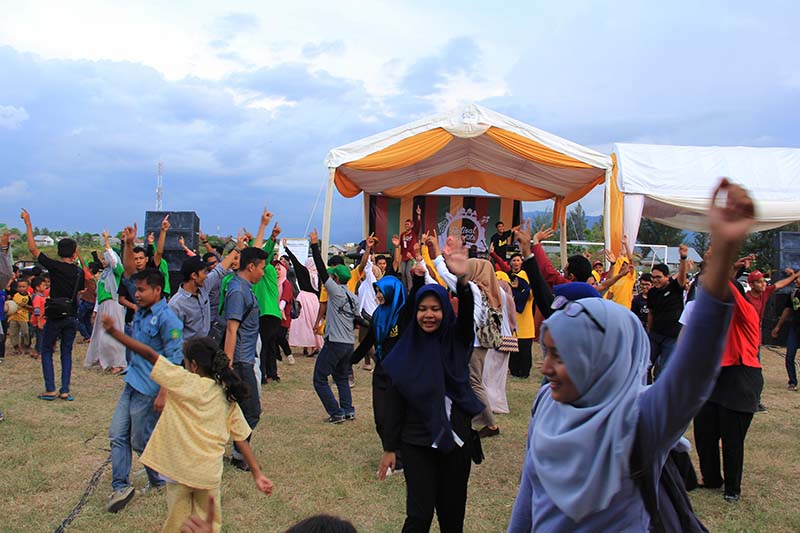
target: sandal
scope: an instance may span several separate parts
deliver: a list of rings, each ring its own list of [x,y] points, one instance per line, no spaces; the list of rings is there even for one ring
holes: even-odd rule
[[[41,394],[37,396],[38,399],[46,401],[54,401],[58,396],[55,394],[48,394],[44,393],[46,394]]]
[[[74,397],[69,393],[62,393],[58,395],[58,398],[65,401],[73,401],[74,399]]]

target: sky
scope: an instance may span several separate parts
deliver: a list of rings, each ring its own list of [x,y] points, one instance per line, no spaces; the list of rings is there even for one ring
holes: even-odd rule
[[[308,224],[321,227],[326,171],[323,161],[329,149],[472,101],[607,154],[614,142],[800,147],[800,40],[795,35],[800,3],[787,1],[615,2],[387,2],[383,1],[215,2],[202,0],[160,2],[52,1],[0,2],[0,222],[19,226],[19,207],[27,207],[35,225],[72,231],[117,231],[155,208],[156,164],[163,161],[166,210],[197,210],[204,232],[229,234],[244,226],[254,230],[264,205],[274,212],[287,237],[301,237]],[[331,241],[353,241],[360,237],[361,201],[335,195]],[[590,215],[602,212],[602,190],[593,191],[581,203]]]

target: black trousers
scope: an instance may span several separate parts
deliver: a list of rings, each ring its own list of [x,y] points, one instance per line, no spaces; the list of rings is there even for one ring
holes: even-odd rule
[[[255,430],[260,418],[262,412],[257,383],[253,366],[251,363],[233,363],[233,371],[246,383],[249,390],[249,397],[238,400],[238,404],[246,421],[252,430]],[[234,457],[239,458],[239,451],[234,442]],[[250,442],[250,436],[246,440]]]
[[[278,347],[277,343],[280,330],[280,318],[270,315],[262,315],[259,319],[259,334],[261,339],[260,364],[263,383],[267,378],[278,379],[277,367]]]
[[[407,515],[402,531],[406,533],[427,533],[430,529],[435,509],[441,533],[461,533],[463,529],[471,462],[468,446],[456,447],[448,453],[444,454],[434,448],[417,446],[403,443],[401,447],[407,491],[406,501]]]
[[[740,495],[741,485],[744,457],[744,441],[754,414],[730,410],[716,403],[708,401],[694,418],[694,437],[704,484],[708,487],[716,488],[724,485],[725,495]],[[719,444],[722,440],[722,467],[724,478],[720,476],[720,461]]]
[[[532,338],[528,339],[518,338],[518,352],[512,352],[509,357],[509,370],[512,376],[524,378],[528,378],[532,367],[532,348],[533,340]]]
[[[277,338],[277,348],[282,349],[285,356],[288,356],[292,354],[291,348],[288,341],[289,327],[280,326],[279,332]]]

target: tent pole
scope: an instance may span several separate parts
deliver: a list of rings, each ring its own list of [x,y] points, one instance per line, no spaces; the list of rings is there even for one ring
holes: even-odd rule
[[[369,214],[370,196],[367,192],[362,192],[363,200],[362,225],[362,239],[366,239],[369,235]]]
[[[566,220],[567,216],[566,211],[566,205],[561,214],[560,227],[561,225],[560,238],[560,247],[561,265],[562,271],[566,268],[567,264],[567,237]]]
[[[604,204],[604,215],[603,219],[604,235],[604,246],[606,250],[611,251],[611,231],[610,190],[610,181],[612,178],[612,169],[607,169],[605,175]],[[602,253],[605,270],[608,270],[610,266],[606,255]],[[632,244],[635,247],[635,238]],[[634,258],[630,258],[631,262]]]
[[[335,168],[329,168],[329,174],[327,187],[326,191],[322,230],[321,241],[322,246],[321,253],[326,262],[330,243],[330,223],[332,207],[332,197],[334,185]]]

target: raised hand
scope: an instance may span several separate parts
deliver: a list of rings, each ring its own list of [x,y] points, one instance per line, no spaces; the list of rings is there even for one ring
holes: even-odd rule
[[[310,232],[309,236],[310,242],[313,246],[314,245],[319,243],[319,238],[318,233],[316,228],[315,228]]]
[[[712,242],[724,242],[738,245],[752,229],[754,223],[755,209],[753,201],[746,190],[739,186],[731,183],[724,177],[713,194],[708,213],[708,219],[712,237]]]
[[[416,207],[416,213],[419,217],[421,214],[421,207],[422,206],[418,205]]]
[[[185,248],[185,240],[183,236],[181,236],[183,235],[179,236],[178,241],[181,247]]]
[[[248,239],[244,231],[239,231],[237,235],[237,241],[236,248],[240,250],[247,246]]]
[[[171,226],[169,222],[169,214],[166,214],[164,218],[161,223],[161,230],[165,232],[169,230]]]
[[[106,240],[110,238],[110,235],[108,231],[106,230],[105,229],[102,233],[102,237]]]
[[[466,276],[468,267],[467,261],[468,259],[468,255],[467,248],[460,242],[456,239],[452,239],[453,243],[450,243],[450,251],[445,257],[445,262],[449,271],[454,275],[460,278]],[[448,241],[450,241],[452,237],[448,237]]]
[[[425,262],[420,261],[415,263],[411,270],[412,274],[418,276],[424,277],[427,271],[427,269],[424,263]]]
[[[206,235],[200,230],[198,233],[198,236],[201,242],[205,243],[208,240]]]
[[[367,237],[366,242],[366,249],[367,251],[371,250],[374,246],[377,240],[375,236],[374,232]]]
[[[530,232],[530,220],[526,220],[519,227],[515,234],[516,235],[516,239],[519,245],[521,254],[524,258],[531,254],[531,242],[532,238]],[[534,244],[538,244],[538,240],[534,240]],[[542,232],[544,229],[544,224],[541,228]],[[535,234],[539,235],[540,231]]]
[[[273,241],[277,240],[277,239],[281,232],[281,228],[277,222],[276,223],[273,227],[271,235]]]
[[[262,214],[261,219],[261,224],[262,224],[266,227],[270,222],[273,217],[273,213],[269,212],[267,208],[265,208]]]
[[[688,245],[686,244],[681,244],[679,247],[679,255],[682,259],[686,259],[689,251]]]
[[[21,210],[20,218],[24,221],[26,225],[30,225],[30,216],[27,210],[23,208]]]
[[[399,236],[395,234],[395,235],[392,236],[391,241],[393,245],[393,246],[398,247],[400,246],[400,240]]]
[[[533,239],[534,245],[539,243],[550,238],[554,235],[554,230],[550,227],[543,224],[537,232],[533,235]]]
[[[612,251],[608,250],[603,250],[604,253],[608,261],[613,265],[617,261],[617,257],[616,256]]]

